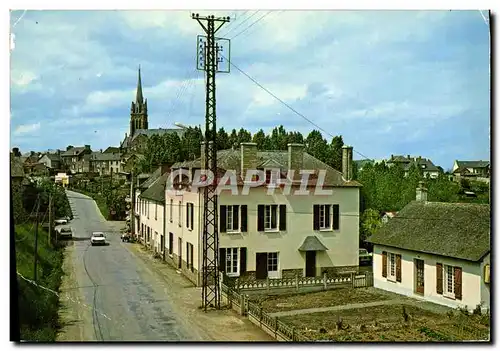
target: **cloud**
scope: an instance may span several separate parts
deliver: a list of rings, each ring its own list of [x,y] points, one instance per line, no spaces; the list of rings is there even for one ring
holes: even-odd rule
[[[41,125],[41,124],[39,121],[38,123],[22,125],[20,125],[15,129],[14,134],[15,135],[20,135],[31,134],[36,131],[40,129]]]
[[[232,16],[231,22],[224,25],[217,35],[231,39],[231,59],[234,64],[295,109],[333,135],[340,135],[358,151],[372,158],[381,158],[391,154],[417,152],[444,166],[459,153],[466,158],[489,153],[489,36],[484,21],[476,11],[289,11],[248,10],[244,11],[214,11],[215,15]],[[16,116],[14,129],[31,124],[58,125],[57,136],[40,134],[37,139],[13,133],[12,142],[25,149],[63,147],[81,142],[99,148],[119,144],[128,128],[131,101],[135,98],[137,67],[141,65],[144,94],[148,101],[150,127],[171,127],[175,121],[196,125],[203,124],[205,109],[204,76],[195,66],[196,36],[203,33],[201,26],[190,17],[190,11],[26,11],[22,20],[11,30],[15,38],[15,49],[11,53],[11,110]],[[233,66],[230,74],[217,74],[217,124],[227,130],[243,128],[253,131],[263,128],[267,131],[278,124],[307,134],[315,127],[265,92]],[[11,27],[23,12],[14,11],[11,17]],[[464,147],[457,151],[457,136]]]

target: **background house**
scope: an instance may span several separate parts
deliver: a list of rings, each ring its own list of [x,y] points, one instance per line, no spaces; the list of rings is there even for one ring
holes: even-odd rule
[[[471,310],[483,303],[483,309],[488,309],[490,304],[489,263],[490,265],[490,205],[463,203],[449,203],[427,202],[426,189],[421,185],[417,190],[417,199],[406,206],[392,219],[378,230],[369,240],[374,246],[373,272],[374,276],[374,287],[452,307],[466,307]]]
[[[405,172],[406,177],[412,165],[417,166],[422,172],[424,177],[437,178],[442,171],[442,168],[434,165],[430,159],[423,158],[420,156],[416,157],[412,157],[408,154],[407,157],[396,155],[391,155],[390,159],[386,161],[387,166],[397,165],[401,166]]]
[[[86,173],[90,172],[90,164],[92,149],[91,151],[90,145],[86,145],[82,147],[72,147],[65,151],[61,153],[61,160],[64,165],[69,168],[72,174],[79,173]]]
[[[332,168],[305,152],[302,144],[288,144],[288,151],[257,151],[256,143],[242,143],[239,150],[222,150],[217,153],[218,165],[222,176],[226,170],[235,170],[240,192],[237,196],[229,190],[222,191],[218,197],[219,209],[219,266],[229,276],[245,276],[259,279],[292,276],[318,276],[325,272],[331,275],[341,271],[357,271],[359,248],[359,183],[352,181],[352,148],[346,147],[343,151],[346,168],[343,173]],[[200,284],[201,252],[201,234],[203,226],[203,192],[190,192],[188,182],[182,183],[183,189],[166,193],[166,244],[171,261],[196,284]],[[271,171],[279,172],[284,176],[289,169],[298,170],[326,170],[325,188],[332,189],[333,195],[285,195],[277,188],[274,195],[267,195],[268,187],[275,187]],[[265,170],[268,176],[262,186],[250,189],[248,195],[241,194],[244,176],[249,169]],[[173,164],[173,169],[182,168],[189,169],[191,174],[197,169],[203,168],[204,152],[202,148],[201,159]],[[308,188],[313,192],[317,179],[311,178]]]
[[[45,153],[39,158],[38,163],[40,163],[44,165],[48,168],[52,170],[56,170],[60,168],[61,164],[61,160],[60,151],[57,153]]]
[[[109,175],[113,173],[115,175],[122,171],[121,153],[114,153],[92,152],[90,156],[91,167],[91,171],[99,173],[99,175]]]
[[[482,181],[488,183],[489,183],[490,173],[490,162],[481,160],[477,161],[461,161],[455,160],[452,170],[453,177],[455,181],[459,181],[463,179]]]

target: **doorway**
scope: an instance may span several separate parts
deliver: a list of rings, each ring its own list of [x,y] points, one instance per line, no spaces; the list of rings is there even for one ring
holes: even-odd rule
[[[424,261],[419,259],[415,259],[415,292],[418,294],[424,295]]]
[[[306,262],[305,273],[306,277],[316,277],[316,251],[306,251]]]

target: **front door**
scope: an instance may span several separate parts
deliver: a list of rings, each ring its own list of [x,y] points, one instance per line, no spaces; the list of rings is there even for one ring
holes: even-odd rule
[[[306,251],[306,265],[305,269],[306,277],[315,277],[316,275],[316,251]]]
[[[256,253],[256,279],[266,279],[268,275],[267,262],[267,253]]]
[[[424,261],[419,259],[415,259],[415,278],[416,276],[415,283],[416,281],[415,288],[415,292],[419,294],[424,294]]]

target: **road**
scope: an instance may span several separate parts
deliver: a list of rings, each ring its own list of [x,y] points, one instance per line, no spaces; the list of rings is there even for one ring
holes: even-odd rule
[[[106,221],[101,215],[94,201],[90,198],[81,194],[68,191],[68,197],[75,217],[70,223],[74,232],[74,239],[66,250],[65,270],[71,283],[62,284],[61,292],[63,305],[66,312],[66,321],[69,317],[73,322],[65,324],[59,341],[196,341],[206,339],[206,336],[195,328],[185,319],[168,292],[166,282],[158,277],[143,261],[136,257],[120,239],[119,228]],[[92,231],[105,231],[109,244],[105,246],[91,246],[89,241]]]

